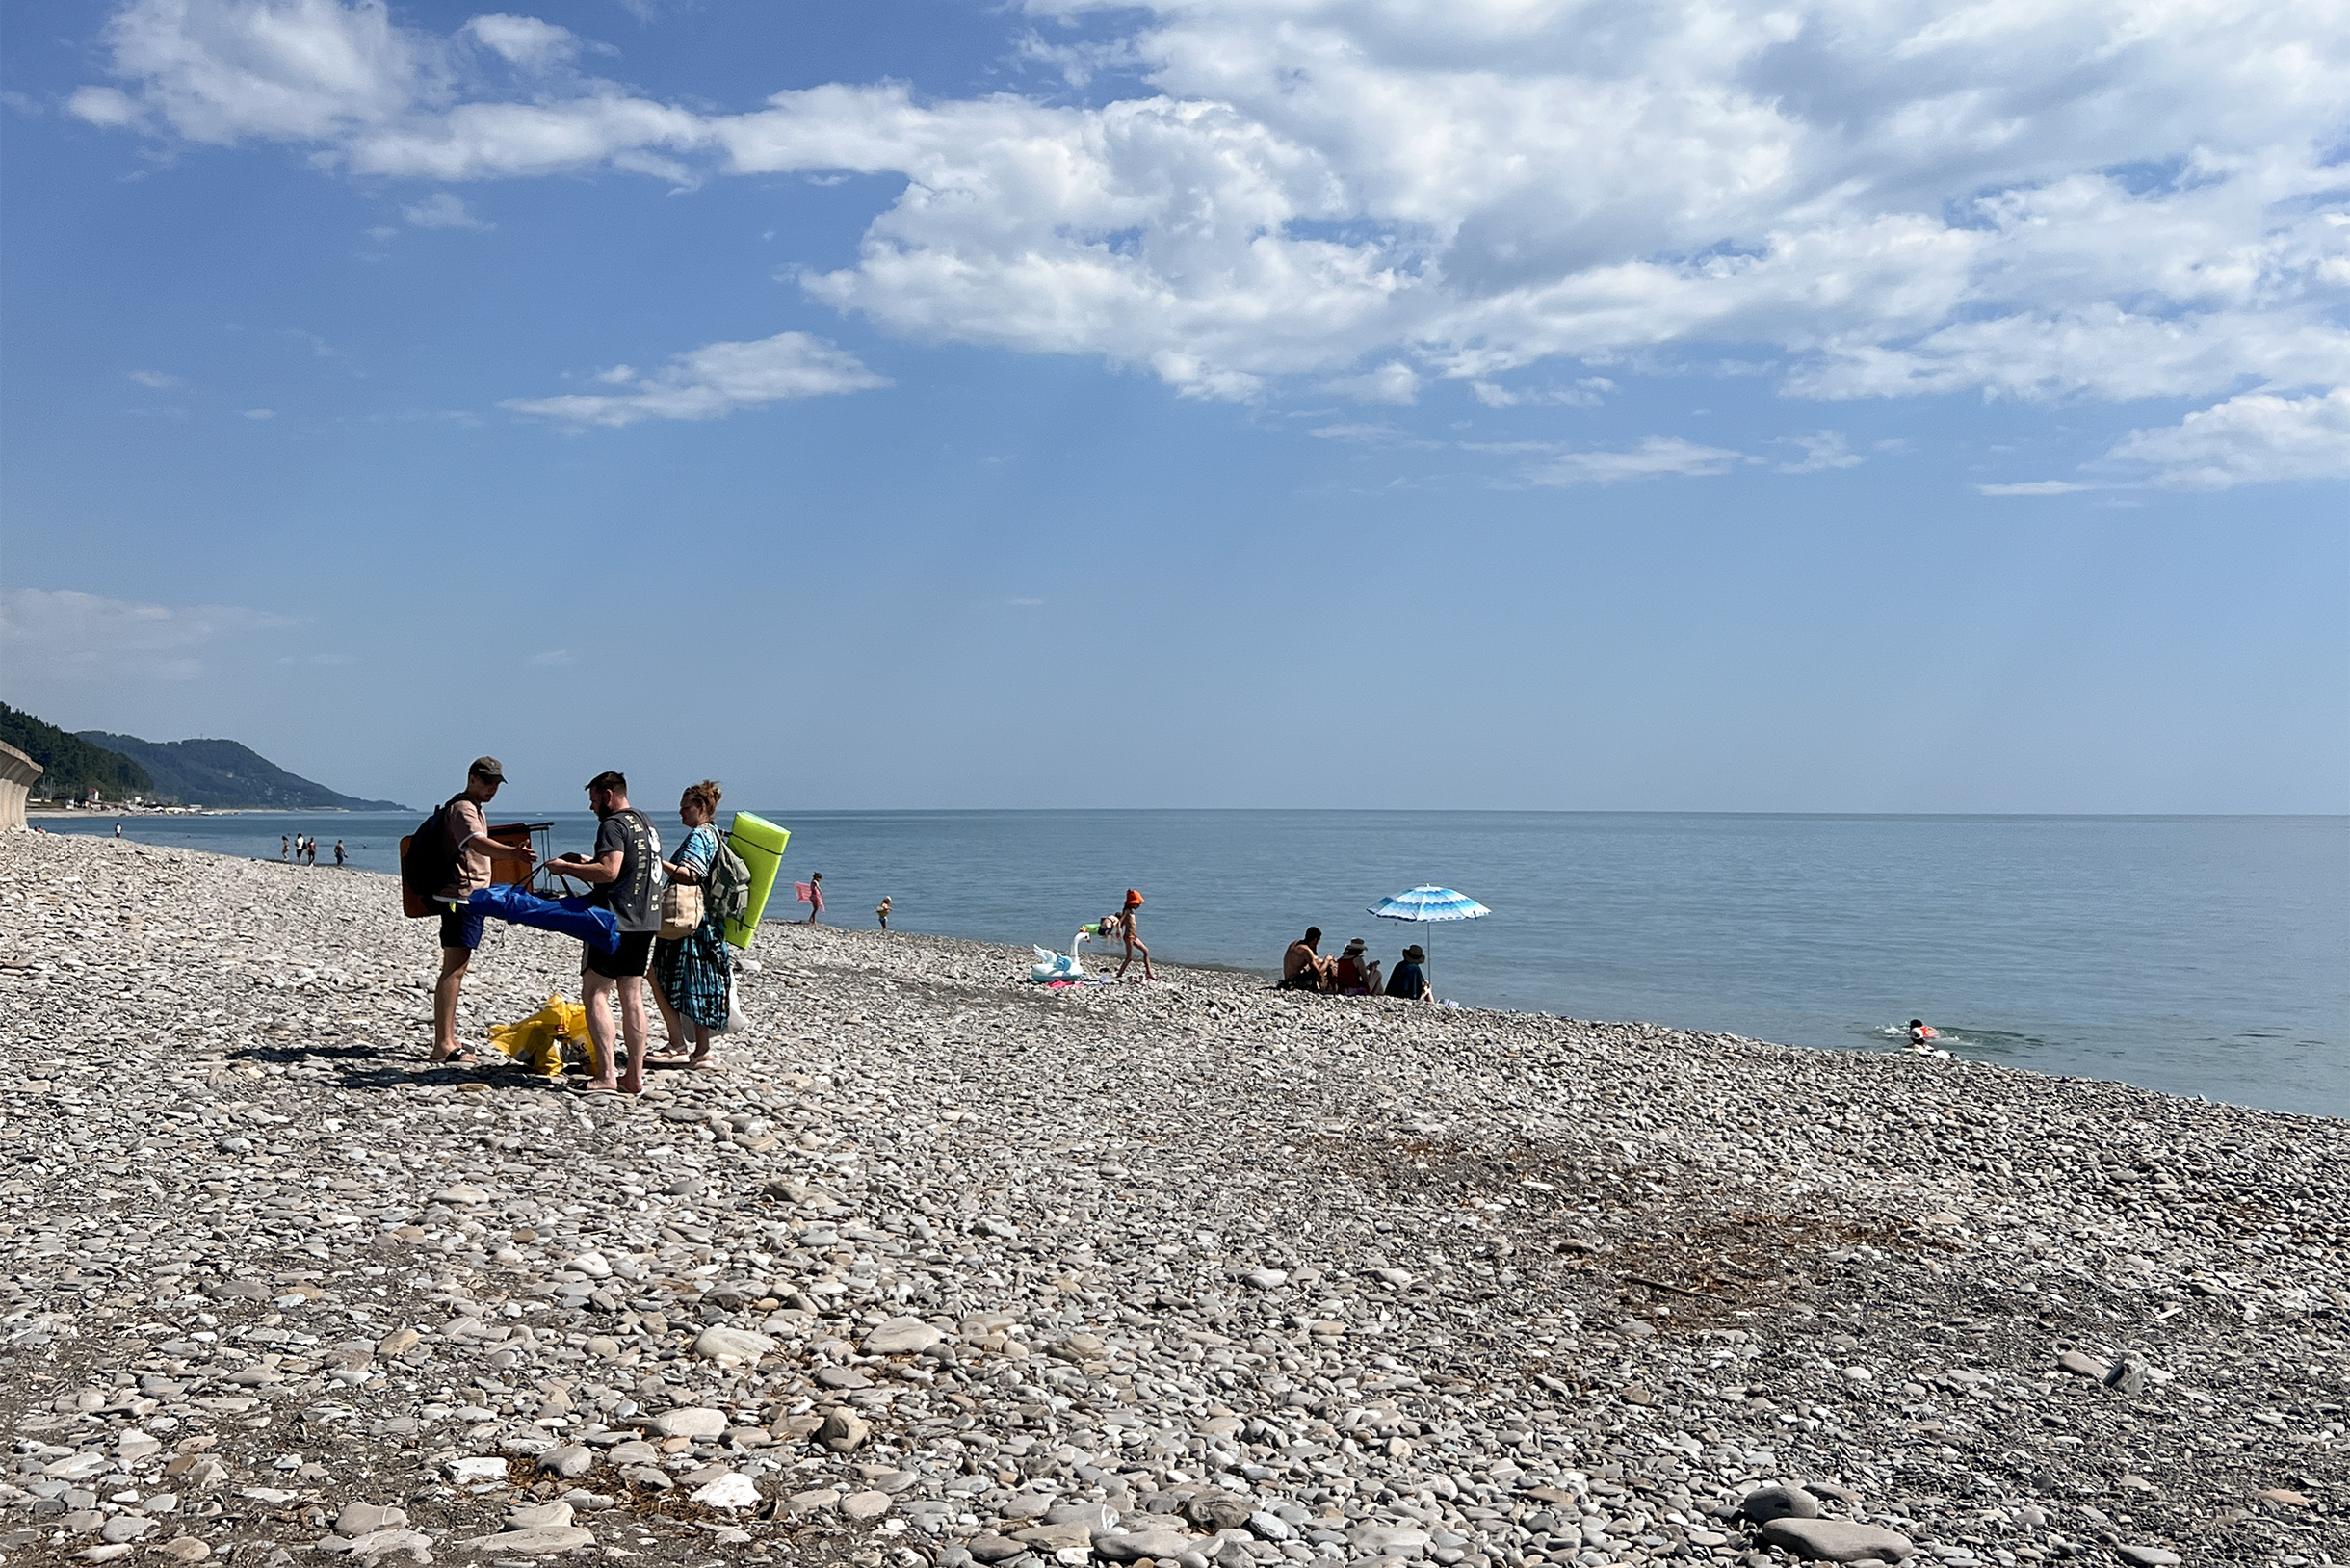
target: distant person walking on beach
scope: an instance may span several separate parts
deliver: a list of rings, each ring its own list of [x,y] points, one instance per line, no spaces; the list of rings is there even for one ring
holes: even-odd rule
[[[889,917],[892,906],[892,900],[885,895],[875,911],[880,930],[885,931],[889,930]]]
[[[660,836],[649,820],[629,803],[625,775],[608,770],[587,785],[589,805],[600,821],[592,857],[570,853],[548,863],[562,875],[591,885],[595,902],[613,911],[618,928],[618,943],[611,954],[599,954],[583,942],[582,984],[588,1028],[597,1058],[598,1076],[582,1086],[586,1091],[641,1093],[647,1048],[644,976],[660,919],[656,872],[660,863]],[[625,1075],[620,1077],[610,1001],[616,987],[628,1061]]]
[[[1425,952],[1419,944],[1405,947],[1401,958],[1389,979],[1385,994],[1390,997],[1418,1001],[1434,1001],[1432,987],[1424,974]]]
[[[335,866],[339,868],[345,867],[346,861],[346,849],[344,841],[338,837],[333,849]]]
[[[1141,955],[1144,966],[1143,980],[1155,980],[1148,948],[1139,941],[1136,927],[1136,912],[1145,900],[1139,892],[1131,888],[1127,890],[1119,921],[1118,933],[1124,943],[1124,956],[1115,978],[1122,979],[1137,953]]]
[[[471,1064],[477,1059],[470,1050],[460,1048],[457,1033],[457,1004],[471,957],[481,942],[484,918],[465,907],[472,893],[490,884],[492,857],[532,861],[532,849],[502,845],[488,837],[482,807],[494,797],[504,781],[502,766],[495,757],[483,756],[470,764],[465,789],[445,804],[441,817],[451,857],[451,877],[433,900],[444,908],[440,918],[441,969],[434,987],[432,1048],[428,1061]]]
[[[821,872],[812,873],[808,883],[800,884],[798,888],[802,901],[810,904],[810,913],[803,923],[812,926],[816,925],[824,907]]]
[[[289,835],[281,834],[281,862],[290,863],[292,856],[291,846],[292,842]]]
[[[114,825],[113,836],[118,840],[122,837],[122,825],[118,820]]]

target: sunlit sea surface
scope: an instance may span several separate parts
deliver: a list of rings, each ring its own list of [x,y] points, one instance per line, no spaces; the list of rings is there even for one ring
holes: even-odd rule
[[[1643,814],[1300,812],[761,812],[793,831],[785,879],[823,871],[828,923],[869,928],[885,893],[896,928],[1066,949],[1077,927],[1114,909],[1130,885],[1146,895],[1140,931],[1159,960],[1270,971],[1287,940],[1319,924],[1330,954],[1358,934],[1391,966],[1405,942],[1425,941],[1439,995],[1472,1006],[1667,1024],[1818,1047],[1891,1050],[1912,1015],[1936,1025],[1954,1055],[2286,1111],[2350,1116],[2350,818],[1846,817]],[[338,836],[360,870],[393,870],[396,842],[422,815],[297,813],[126,819],[126,837],[275,861],[281,832],[317,834],[326,876]],[[1433,881],[1490,905],[1490,918],[1407,928],[1365,912],[1381,896]],[[584,813],[529,812],[501,803],[494,820],[553,820],[556,850],[588,847],[593,821]],[[49,819],[51,830],[111,833],[113,819]],[[805,912],[779,901],[770,920]]]

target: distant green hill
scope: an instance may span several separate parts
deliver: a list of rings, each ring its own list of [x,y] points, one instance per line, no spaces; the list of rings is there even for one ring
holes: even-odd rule
[[[29,714],[0,703],[0,741],[24,752],[46,771],[35,786],[35,794],[51,798],[85,798],[93,785],[103,797],[118,800],[156,793],[156,785],[146,770],[130,757],[60,729]]]
[[[157,744],[129,736],[88,730],[78,738],[120,754],[152,776],[154,793],[185,802],[227,808],[404,810],[399,802],[352,797],[284,771],[236,741],[196,739]]]

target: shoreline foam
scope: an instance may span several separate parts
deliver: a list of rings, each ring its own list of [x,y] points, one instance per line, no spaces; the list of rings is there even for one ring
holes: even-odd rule
[[[1834,1522],[1893,1532],[1943,1561],[2315,1559],[2345,1555],[2350,1125],[2012,1070],[1554,1018],[1271,992],[1260,977],[1176,969],[1167,983],[1039,994],[1024,949],[898,933],[764,927],[723,1074],[662,1073],[643,1103],[569,1095],[516,1071],[423,1069],[432,927],[399,919],[389,877],[303,878],[287,867],[92,838],[0,839],[0,987],[19,1075],[0,1095],[12,1212],[0,1236],[0,1407],[20,1457],[0,1493],[0,1551],[28,1558],[184,1539],[213,1552],[354,1540],[351,1503],[398,1505],[422,1551],[452,1555],[522,1504],[573,1500],[566,1529],[658,1563],[837,1548],[885,1563],[1052,1565],[1055,1551],[1223,1567],[1417,1557],[1478,1568],[1769,1555],[1737,1500],[1797,1480]],[[572,945],[510,929],[485,947],[463,1014],[468,1037],[577,986]]]

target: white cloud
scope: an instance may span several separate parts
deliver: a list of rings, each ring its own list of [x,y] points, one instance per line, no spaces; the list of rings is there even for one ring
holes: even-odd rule
[[[125,92],[110,87],[86,86],[77,90],[67,97],[65,108],[66,112],[93,125],[105,128],[120,128],[134,123],[139,118],[139,108]]]
[[[459,31],[510,63],[529,69],[542,69],[570,61],[579,52],[580,40],[569,30],[534,17],[498,13],[474,15]]]
[[[404,206],[403,215],[410,224],[425,228],[455,228],[486,229],[492,226],[471,213],[461,198],[449,192],[437,192],[417,202]]]
[[[1472,394],[1486,406],[1497,408],[1525,405],[1559,405],[1582,407],[1598,407],[1605,402],[1603,394],[1616,390],[1615,382],[1604,377],[1587,377],[1580,379],[1571,387],[1510,388],[1488,380],[1472,380]]]
[[[1776,471],[1787,474],[1802,474],[1855,467],[1865,461],[1861,457],[1850,452],[1843,437],[1837,431],[1823,431],[1815,434],[1790,437],[1791,443],[1803,448],[1803,458],[1779,464]]]
[[[1441,445],[1386,423],[1341,422],[1313,429],[1308,433],[1316,438],[1334,441],[1379,445],[1431,448]]]
[[[1988,497],[2034,497],[2063,495],[2098,488],[2095,484],[2050,480],[2003,483],[1982,483],[1975,486],[1978,492]]]
[[[2154,465],[2156,483],[2197,489],[2223,489],[2241,483],[2291,481],[2350,479],[2350,387],[2338,387],[2325,393],[2296,398],[2266,394],[2245,394],[2185,416],[2179,426],[2134,431],[2110,451],[2114,459]]]
[[[1027,0],[1038,19],[1100,13],[1090,42],[1026,49],[1071,80],[1131,67],[1147,87],[1111,102],[1068,107],[1007,94],[923,102],[900,85],[810,87],[735,113],[653,100],[611,83],[565,76],[523,94],[480,58],[556,63],[576,39],[528,16],[477,16],[457,38],[398,26],[376,0],[127,0],[107,29],[114,82],[75,95],[82,118],[202,141],[285,140],[352,173],[454,181],[617,168],[685,184],[718,175],[887,173],[904,182],[849,264],[800,277],[808,295],[904,336],[1091,356],[1150,371],[1186,395],[1248,399],[1288,378],[1343,379],[1356,395],[1397,402],[1431,378],[1463,378],[1490,406],[1538,400],[1501,379],[1523,367],[1639,357],[1663,369],[1766,361],[1790,395],[1827,399],[1977,393],[2024,399],[2209,396],[2350,385],[2350,230],[2335,150],[2350,115],[2350,10],[2110,0],[1943,8],[1916,0],[1160,0],[1138,12],[1103,0]]]
[[[182,384],[178,378],[166,373],[150,369],[138,369],[127,373],[128,378],[139,385],[155,390],[164,390],[177,387]]]
[[[559,667],[570,666],[574,661],[574,656],[568,648],[538,651],[530,656],[529,665],[541,667]]]
[[[0,589],[0,647],[6,647],[11,673],[25,681],[132,678],[190,679],[204,672],[197,652],[223,636],[285,626],[289,622],[269,613],[229,606],[167,607],[65,590]]]
[[[243,417],[252,421],[267,421],[275,418],[275,411],[268,408],[250,408],[243,411]]]
[[[802,332],[786,332],[758,342],[717,342],[676,356],[667,366],[618,393],[507,400],[500,405],[513,411],[574,425],[623,426],[646,419],[702,419],[722,417],[736,410],[785,400],[856,392],[892,384],[847,351]],[[627,385],[635,373],[622,365],[596,378],[607,384]]]
[[[1650,436],[1631,450],[1567,452],[1530,470],[1527,476],[1532,483],[1549,485],[1603,484],[1665,477],[1703,477],[1719,475],[1755,460],[1738,452],[1700,444],[1677,437]]]
[[[104,31],[118,79],[129,84],[138,107],[150,111],[181,137],[207,143],[232,143],[248,138],[330,143],[409,114],[429,112],[448,99],[447,49],[439,40],[394,24],[380,0],[133,0],[117,11]],[[114,109],[77,92],[75,112],[101,124]]]
[[[1399,360],[1392,360],[1365,374],[1334,379],[1324,384],[1326,389],[1351,397],[1361,402],[1406,405],[1417,404],[1421,378],[1412,367]]]

